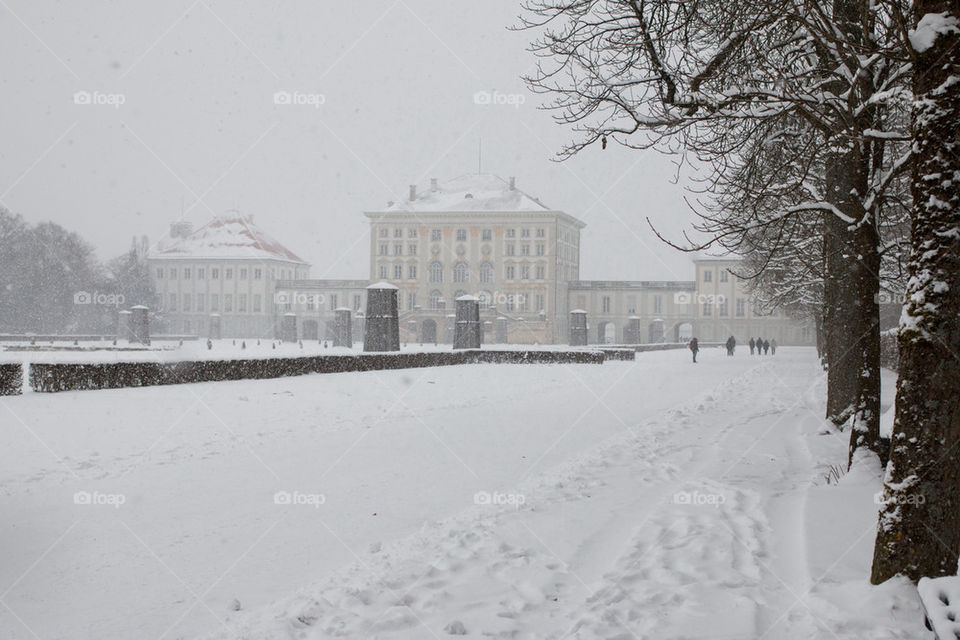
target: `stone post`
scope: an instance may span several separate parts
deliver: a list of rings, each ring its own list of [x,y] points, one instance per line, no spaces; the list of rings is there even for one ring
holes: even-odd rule
[[[575,309],[570,312],[570,337],[569,342],[570,346],[586,346],[588,343],[587,314],[585,310]]]
[[[131,320],[132,312],[127,310],[121,310],[118,314],[116,334],[116,340],[122,340],[133,341],[134,338],[132,333],[131,324]]]
[[[297,322],[296,313],[290,312],[284,315],[282,319],[281,330],[281,341],[286,342],[297,342]]]
[[[333,346],[338,347],[344,347],[353,348],[352,310],[349,308],[342,307],[335,310],[334,331],[334,337]]]
[[[381,282],[367,286],[367,307],[364,330],[364,352],[370,352],[400,351],[398,307],[398,287],[385,282]]]
[[[140,305],[131,307],[130,326],[130,331],[132,335],[132,341],[139,342],[140,344],[149,345],[150,341],[149,310],[146,306]]]
[[[222,323],[220,313],[211,313],[209,319],[209,328],[208,337],[212,340],[217,340],[221,339],[222,331]]]
[[[456,307],[453,349],[479,349],[482,341],[482,330],[479,318],[479,300],[476,296],[465,295],[456,299],[455,303]]]
[[[506,317],[500,316],[496,318],[495,331],[495,341],[499,344],[508,344],[508,320]]]
[[[453,344],[454,336],[454,331],[456,320],[456,314],[446,314],[446,323],[444,329],[444,343]]]
[[[407,320],[407,327],[408,337],[407,342],[418,342],[420,338],[419,338],[417,322],[416,320]]]

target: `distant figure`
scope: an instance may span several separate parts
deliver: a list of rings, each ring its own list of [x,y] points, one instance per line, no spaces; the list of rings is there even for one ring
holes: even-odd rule
[[[769,352],[770,346],[770,342],[765,340],[764,340],[763,345],[764,355],[765,355]]]
[[[692,353],[693,359],[693,363],[697,363],[697,356],[699,349],[698,341],[696,337],[693,337],[689,343],[689,347]]]
[[[771,355],[775,355],[777,346],[777,343],[775,339],[774,339],[770,341],[770,345]]]
[[[729,356],[733,356],[736,344],[735,337],[731,335],[726,342],[727,354]]]
[[[761,338],[757,338],[756,341],[757,355],[762,355],[762,351],[763,339]]]
[[[755,341],[753,337],[751,337],[749,341],[749,343],[750,355],[754,355],[755,347]]]

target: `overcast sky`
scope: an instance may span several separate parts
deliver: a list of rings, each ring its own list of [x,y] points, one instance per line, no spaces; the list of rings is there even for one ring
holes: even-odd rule
[[[52,220],[83,235],[105,259],[126,250],[134,234],[158,240],[183,210],[195,226],[228,209],[238,208],[312,264],[312,277],[369,278],[369,239],[364,212],[404,196],[409,184],[435,177],[443,180],[476,170],[481,138],[483,171],[517,178],[519,188],[583,220],[582,279],[693,279],[691,259],[659,243],[647,227],[646,217],[673,235],[692,222],[680,187],[672,184],[673,160],[654,152],[592,149],[562,164],[550,160],[573,132],[554,123],[519,78],[535,61],[525,50],[532,34],[507,31],[519,12],[517,0],[390,0],[323,2],[312,0],[83,0],[0,0],[0,77],[4,97],[0,107],[0,203],[33,222]],[[514,104],[475,104],[475,94],[482,90]],[[288,92],[298,104],[276,104],[275,92]]]

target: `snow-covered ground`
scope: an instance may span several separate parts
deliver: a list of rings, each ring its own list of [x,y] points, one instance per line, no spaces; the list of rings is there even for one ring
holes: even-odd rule
[[[725,356],[720,349],[706,349],[695,366],[686,351],[640,353],[635,361],[591,366],[480,365],[0,398],[4,441],[0,456],[0,637],[7,638],[356,638],[508,637],[513,638],[922,638],[922,618],[914,589],[903,580],[872,588],[868,582],[880,469],[864,463],[835,483],[826,481],[830,465],[845,464],[847,435],[823,432],[823,378],[812,349],[781,348],[775,357]]]

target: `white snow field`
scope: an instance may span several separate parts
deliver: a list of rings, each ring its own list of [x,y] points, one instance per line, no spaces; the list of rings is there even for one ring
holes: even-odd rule
[[[860,464],[838,482],[827,482],[829,465],[845,465],[847,435],[828,431],[822,423],[824,383],[813,349],[782,348],[771,358],[704,350],[695,366],[688,351],[640,353],[635,361],[592,365],[481,365],[103,391],[37,394],[0,399],[4,445],[0,451],[0,554],[0,638],[172,639],[194,637],[263,639],[378,638],[484,638],[755,639],[873,639],[925,637],[916,589],[902,579],[875,588],[868,583],[881,474],[878,464]]]

